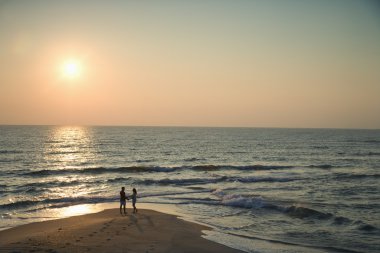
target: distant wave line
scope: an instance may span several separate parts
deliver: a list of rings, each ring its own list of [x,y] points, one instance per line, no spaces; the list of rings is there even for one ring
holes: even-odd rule
[[[326,165],[320,165],[295,166],[285,165],[246,165],[242,166],[228,165],[205,165],[183,166],[166,167],[156,166],[135,166],[113,167],[94,167],[79,169],[51,169],[33,170],[25,172],[24,170],[10,171],[8,173],[16,174],[20,174],[24,176],[45,176],[61,174],[90,174],[113,173],[131,173],[162,172],[172,172],[182,170],[206,171],[229,170],[251,171],[270,170],[277,170],[290,169],[299,167],[303,167],[327,169],[332,168],[337,166],[325,164]]]

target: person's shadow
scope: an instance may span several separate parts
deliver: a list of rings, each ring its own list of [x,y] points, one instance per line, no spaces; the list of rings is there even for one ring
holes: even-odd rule
[[[135,217],[137,216],[132,215],[131,214],[130,219],[136,226],[138,230],[142,233],[144,232],[142,228],[138,223],[138,218]],[[147,220],[149,225],[152,227],[155,227],[155,225],[151,219],[150,216],[144,215],[139,215],[140,218],[143,218]]]

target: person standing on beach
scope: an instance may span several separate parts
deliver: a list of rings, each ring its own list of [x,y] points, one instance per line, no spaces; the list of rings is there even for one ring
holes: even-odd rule
[[[133,213],[137,213],[137,209],[135,205],[136,205],[137,195],[137,191],[134,187],[133,190],[133,194],[130,196],[132,200],[133,210],[134,208]]]
[[[122,206],[123,208],[125,216],[127,214],[126,209],[126,199],[129,199],[126,196],[125,191],[125,187],[122,187],[120,193],[120,214],[122,214]]]

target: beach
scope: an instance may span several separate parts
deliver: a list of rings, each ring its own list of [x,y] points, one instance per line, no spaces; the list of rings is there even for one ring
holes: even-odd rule
[[[201,237],[203,230],[208,230],[208,227],[182,220],[177,218],[176,216],[145,209],[141,209],[137,214],[133,214],[129,209],[127,215],[120,215],[119,209],[108,209],[97,213],[83,215],[66,218],[33,223],[20,226],[6,230],[0,232],[0,252],[121,252],[133,252],[137,253],[158,252],[207,252],[234,253],[243,252],[208,240]]]

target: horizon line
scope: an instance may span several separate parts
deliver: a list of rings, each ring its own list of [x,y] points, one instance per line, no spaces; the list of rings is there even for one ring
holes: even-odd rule
[[[0,127],[7,126],[49,126],[62,127],[66,126],[89,127],[140,127],[163,128],[239,128],[272,129],[313,129],[336,130],[380,130],[380,128],[364,128],[342,127],[290,127],[282,126],[284,127],[262,126],[219,126],[197,125],[192,126],[190,125],[126,125],[116,124],[112,125],[102,124],[1,124],[0,122]]]

